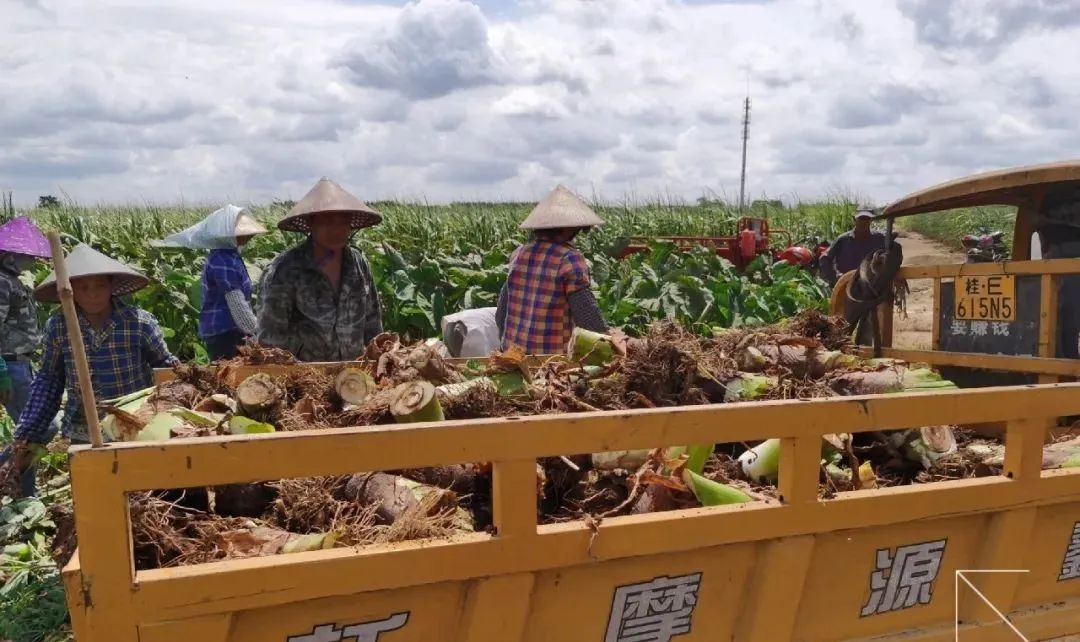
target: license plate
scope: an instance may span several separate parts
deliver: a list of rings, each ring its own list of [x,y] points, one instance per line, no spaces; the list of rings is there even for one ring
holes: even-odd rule
[[[954,318],[958,320],[976,320],[1015,321],[1016,310],[1015,291],[1015,276],[995,275],[991,276],[976,276],[958,277],[955,281],[955,293]]]

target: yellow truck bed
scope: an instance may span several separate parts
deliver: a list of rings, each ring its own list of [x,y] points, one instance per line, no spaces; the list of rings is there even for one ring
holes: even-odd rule
[[[80,550],[63,571],[77,642],[314,642],[497,641],[694,642],[1041,640],[1080,632],[1080,470],[1041,471],[1041,451],[1047,418],[1080,414],[1080,384],[1071,383],[892,396],[736,404],[371,427],[76,448],[71,466]],[[356,549],[344,548],[135,572],[126,492],[420,467],[476,461],[493,461],[495,532]],[[537,525],[535,459],[546,456],[696,443],[747,441],[781,437],[780,501],[553,524]],[[1006,463],[1002,476],[850,492],[822,501],[817,494],[821,435],[946,424],[995,424],[1006,425]]]

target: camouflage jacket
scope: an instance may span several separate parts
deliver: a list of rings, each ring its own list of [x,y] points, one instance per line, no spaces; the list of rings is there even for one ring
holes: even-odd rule
[[[3,256],[0,252],[0,355],[32,355],[39,349],[42,339],[37,316],[37,307],[29,287],[20,280],[18,271],[10,256]]]
[[[359,250],[347,246],[342,261],[342,272],[337,293],[314,261],[312,241],[308,241],[285,252],[274,259],[260,278],[258,306],[258,342],[286,349],[302,361],[330,361],[353,360],[362,354],[367,343],[383,330],[376,287],[367,261]]]

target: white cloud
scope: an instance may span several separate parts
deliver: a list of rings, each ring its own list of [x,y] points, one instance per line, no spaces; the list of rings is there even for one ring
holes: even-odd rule
[[[392,25],[376,36],[354,39],[340,57],[340,62],[349,72],[351,80],[359,86],[396,90],[413,99],[437,98],[459,90],[495,83],[498,63],[488,40],[487,23],[479,7],[463,0],[426,0],[405,7]]]
[[[154,0],[102,0],[90,6],[78,0],[8,0],[0,27],[0,95],[5,103],[0,112],[0,189],[12,189],[23,204],[59,189],[87,201],[199,199],[265,200],[300,196],[321,175],[334,176],[364,199],[410,197],[432,199],[537,198],[558,181],[605,198],[738,192],[742,100],[748,86],[753,98],[748,190],[752,193],[812,198],[845,187],[883,201],[933,182],[989,168],[1069,157],[1080,145],[1074,116],[1080,109],[1080,68],[1062,62],[1080,59],[1080,0],[722,0],[482,0],[416,0],[409,2],[342,0],[190,0],[169,6]]]
[[[539,87],[523,87],[514,90],[498,99],[492,106],[494,113],[499,115],[541,119],[543,120],[564,118],[570,115],[567,92],[549,91]]]

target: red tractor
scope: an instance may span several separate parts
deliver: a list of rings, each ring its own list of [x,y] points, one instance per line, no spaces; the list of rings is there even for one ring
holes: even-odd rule
[[[737,270],[742,271],[758,256],[767,256],[771,262],[782,261],[810,269],[815,269],[819,258],[828,248],[828,242],[818,243],[814,248],[809,248],[792,244],[791,235],[785,230],[777,228],[770,229],[767,219],[743,217],[737,220],[737,231],[734,236],[712,237],[631,237],[628,244],[620,253],[620,259],[638,252],[648,251],[648,242],[656,240],[673,241],[679,250],[685,251],[698,246],[704,246],[712,249],[720,256],[733,263]],[[773,249],[771,241],[773,235],[782,236],[784,245],[784,250]]]

